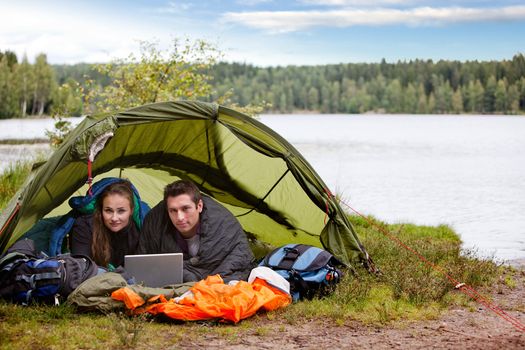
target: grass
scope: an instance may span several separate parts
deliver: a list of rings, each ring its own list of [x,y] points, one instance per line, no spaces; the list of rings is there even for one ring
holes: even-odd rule
[[[4,171],[0,176],[0,208],[3,209],[11,198],[14,196],[17,191],[21,186],[29,174],[31,169],[30,163],[22,162],[16,162],[11,164]]]
[[[333,294],[325,298],[296,303],[284,309],[257,315],[236,325],[224,324],[216,321],[202,322],[167,322],[142,316],[131,318],[123,314],[112,314],[108,315],[79,313],[72,306],[64,305],[56,307],[43,305],[27,307],[0,302],[0,349],[98,349],[102,348],[121,349],[135,348],[139,349],[176,348],[182,343],[186,345],[202,344],[203,340],[217,338],[226,343],[236,344],[247,334],[258,337],[270,336],[272,324],[276,324],[278,332],[285,332],[286,327],[321,320],[336,326],[342,326],[354,322],[375,326],[437,318],[448,306],[457,305],[472,308],[476,305],[455,288],[455,282],[421,262],[415,255],[404,249],[383,234],[383,230],[394,236],[421,254],[430,262],[455,279],[476,289],[498,283],[512,286],[513,280],[509,278],[498,280],[502,267],[491,261],[477,258],[475,252],[461,250],[461,242],[456,233],[447,226],[430,227],[407,224],[388,225],[373,218],[350,217],[363,243],[381,271],[377,276],[357,267],[355,275],[347,271]],[[15,192],[29,172],[29,166],[22,164],[16,164],[0,175],[0,207],[4,207],[7,201]]]

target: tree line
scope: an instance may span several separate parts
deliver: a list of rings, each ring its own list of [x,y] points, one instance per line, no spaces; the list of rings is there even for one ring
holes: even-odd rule
[[[277,113],[289,113],[310,111],[321,113],[364,113],[368,112],[424,114],[466,113],[479,114],[522,114],[525,110],[525,57],[520,53],[509,60],[478,62],[417,60],[388,63],[384,60],[379,63],[356,63],[310,66],[259,67],[248,64],[219,62],[209,60],[194,64],[185,56],[172,57],[173,61],[165,62],[158,58],[160,53],[153,51],[155,60],[138,61],[147,77],[134,77],[134,85],[126,89],[137,89],[137,84],[151,82],[158,66],[159,76],[152,82],[160,84],[166,81],[166,72],[173,71],[172,78],[174,84],[186,84],[184,93],[174,93],[176,86],[166,87],[166,96],[225,102],[232,106],[264,106],[264,112]],[[39,54],[31,64],[25,55],[20,61],[12,51],[0,52],[0,118],[8,118],[61,113],[69,115],[79,115],[92,112],[93,102],[88,100],[89,90],[100,89],[111,92],[116,82],[120,88],[127,82],[121,80],[124,65],[129,72],[134,63],[118,62],[101,66],[92,64],[50,65],[45,54]],[[194,78],[190,80],[184,79],[189,71]],[[209,84],[209,88],[201,89],[203,83]],[[144,89],[145,100],[151,99]]]
[[[0,118],[24,117],[28,115],[41,115],[49,112],[55,97],[56,91],[56,82],[53,68],[49,65],[45,54],[39,54],[32,65],[25,55],[19,63],[17,56],[13,52],[7,51],[5,52],[0,52]]]
[[[314,111],[322,113],[357,113],[376,112],[422,114],[464,113],[487,114],[516,114],[525,112],[525,57],[519,53],[509,60],[483,62],[473,61],[462,62],[456,61],[447,61],[417,60],[405,62],[388,63],[384,60],[379,63],[356,63],[314,66],[296,66],[260,68],[245,64],[229,63],[220,63],[214,66],[211,73],[215,90],[220,94],[231,88],[234,92],[232,99],[239,104],[269,102],[269,112],[284,113],[291,113],[299,111]]]

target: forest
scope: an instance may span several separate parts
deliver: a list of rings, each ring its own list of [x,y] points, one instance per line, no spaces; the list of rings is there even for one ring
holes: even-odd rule
[[[378,63],[347,63],[311,66],[259,67],[243,63],[214,62],[208,65],[194,66],[212,87],[204,94],[182,97],[221,102],[221,97],[228,96],[229,105],[245,106],[251,104],[264,106],[263,113],[395,113],[418,114],[523,114],[525,110],[525,56],[519,52],[511,59],[496,61],[450,61],[414,60],[389,63],[384,60]],[[31,64],[26,56],[20,59],[11,51],[0,52],[0,118],[12,118],[61,114],[65,109],[68,115],[81,115],[88,112],[88,101],[84,98],[87,88],[111,86],[115,77],[106,70],[97,69],[96,64],[52,65],[48,63],[46,53],[38,54]],[[188,61],[181,65],[192,66]]]

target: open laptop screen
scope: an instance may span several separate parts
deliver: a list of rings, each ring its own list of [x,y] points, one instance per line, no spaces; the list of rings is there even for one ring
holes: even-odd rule
[[[135,279],[136,283],[142,283],[148,287],[161,287],[174,284],[178,284],[183,282],[183,253],[168,253],[166,254],[154,254],[132,255],[125,255],[125,270],[130,273]]]

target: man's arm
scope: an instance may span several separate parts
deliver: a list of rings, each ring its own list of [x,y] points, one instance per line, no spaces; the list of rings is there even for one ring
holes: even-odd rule
[[[253,262],[254,258],[246,236],[238,220],[230,213],[225,209],[211,208],[211,204],[208,210],[213,210],[213,212],[208,211],[206,221],[203,223],[204,235],[201,239],[201,245],[197,259],[193,258],[188,260],[185,264],[185,278],[194,275],[194,280],[199,280],[204,278],[209,275],[220,274],[223,279],[227,282],[234,279],[246,279],[253,266]]]
[[[224,281],[228,282],[232,280],[247,280],[249,274],[254,266],[254,257],[247,240],[244,232],[242,229],[236,233],[238,239],[232,244],[231,249],[220,264],[215,268],[211,275],[220,274]]]

